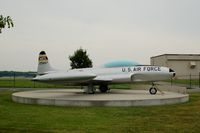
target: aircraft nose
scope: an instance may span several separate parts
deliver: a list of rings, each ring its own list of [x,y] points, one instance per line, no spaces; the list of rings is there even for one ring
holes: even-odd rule
[[[175,71],[170,68],[169,70],[170,74],[171,72],[174,78],[176,75]]]

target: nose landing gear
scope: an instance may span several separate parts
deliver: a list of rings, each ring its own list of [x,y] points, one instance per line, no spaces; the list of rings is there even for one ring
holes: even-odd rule
[[[155,95],[157,93],[157,89],[153,86],[149,89],[149,93],[152,95]]]
[[[154,95],[158,92],[156,91],[160,91],[162,95],[163,94],[165,93],[163,92],[157,88],[155,84],[153,83],[152,82],[152,86],[149,90],[149,93],[152,95]]]

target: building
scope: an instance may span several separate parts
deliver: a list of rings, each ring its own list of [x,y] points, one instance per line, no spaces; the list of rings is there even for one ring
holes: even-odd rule
[[[174,70],[176,73],[176,77],[182,79],[190,78],[189,77],[191,74],[192,76],[192,78],[199,78],[200,66],[200,54],[162,54],[164,55],[160,55],[152,57],[151,58],[151,65],[165,66],[170,68]]]

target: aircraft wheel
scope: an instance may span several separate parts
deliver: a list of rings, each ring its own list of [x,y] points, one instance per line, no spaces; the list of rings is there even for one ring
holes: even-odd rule
[[[157,89],[155,87],[151,87],[149,90],[149,91],[151,95],[155,95],[157,93]]]
[[[100,91],[100,92],[104,93],[108,91],[108,86],[106,85],[100,85],[99,89]]]

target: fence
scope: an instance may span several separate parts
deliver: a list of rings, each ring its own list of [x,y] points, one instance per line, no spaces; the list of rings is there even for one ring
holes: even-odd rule
[[[43,83],[32,81],[32,78],[34,77],[24,77],[18,76],[12,75],[14,76],[0,77],[0,88],[65,88],[65,86],[61,85],[56,85]]]
[[[191,75],[181,75],[177,76],[173,79],[170,80],[172,87],[173,85],[184,86],[188,88],[188,89],[193,88],[200,88],[200,73],[196,75],[189,74]]]

